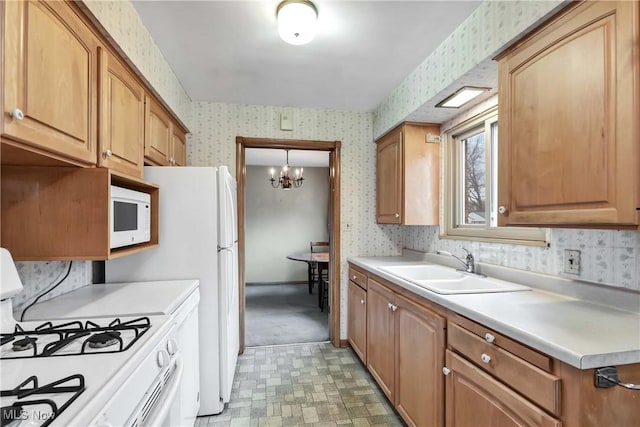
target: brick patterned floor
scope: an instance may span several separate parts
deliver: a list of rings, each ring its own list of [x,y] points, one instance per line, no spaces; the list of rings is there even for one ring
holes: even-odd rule
[[[329,426],[404,426],[372,378],[350,349],[334,348],[329,342],[295,345],[247,348],[238,361],[230,402],[222,415],[197,418],[196,427],[213,426],[298,426],[302,425],[322,427]]]

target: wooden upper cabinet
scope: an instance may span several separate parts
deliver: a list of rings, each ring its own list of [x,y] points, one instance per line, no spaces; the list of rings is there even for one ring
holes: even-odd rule
[[[426,124],[404,123],[391,131],[377,141],[377,166],[376,170],[377,208],[377,222],[388,224],[421,225],[438,225],[439,187],[439,159],[440,143],[427,142],[427,136],[439,139],[440,130],[438,125]]]
[[[147,96],[146,101],[144,154],[146,163],[153,165],[164,166],[168,165],[175,166],[186,166],[186,137],[185,133],[179,125],[172,119],[166,111],[154,98]]]
[[[504,212],[499,217],[499,225],[550,225],[611,226],[634,227],[638,224],[637,212],[639,179],[638,60],[638,2],[620,1],[586,2],[571,6],[532,35],[499,57],[499,205]]]
[[[5,143],[59,159],[82,165],[96,164],[97,116],[97,82],[98,40],[75,12],[65,2],[3,1],[5,34],[3,63],[4,87],[2,136]]]
[[[186,166],[186,136],[184,132],[177,127],[178,126],[173,125],[172,132],[171,154],[170,162],[175,166]]]
[[[100,148],[99,165],[136,177],[142,177],[143,166],[144,130],[144,91],[142,86],[121,62],[106,50],[100,48],[100,69],[101,73],[100,102]]]
[[[144,149],[145,160],[149,163],[156,165],[169,165],[171,156],[172,132],[172,126],[170,118],[163,108],[152,98],[147,95],[146,100]]]

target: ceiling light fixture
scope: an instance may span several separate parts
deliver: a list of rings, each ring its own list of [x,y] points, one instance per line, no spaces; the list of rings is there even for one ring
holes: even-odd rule
[[[465,86],[460,89],[453,94],[436,104],[436,107],[449,108],[458,108],[462,106],[486,91],[490,90],[490,88]]]
[[[301,45],[309,43],[315,37],[317,20],[317,10],[313,3],[307,0],[285,0],[278,5],[276,13],[278,24],[278,31],[281,38],[287,43],[294,45]]]
[[[295,171],[295,178],[290,175],[291,170],[288,158],[289,151],[287,148],[286,153],[286,160],[285,164],[282,168],[278,179],[274,179],[275,169],[273,168],[270,169],[270,181],[273,188],[281,188],[284,190],[289,190],[292,188],[298,188],[302,185],[304,180],[303,175],[303,168],[297,169]]]

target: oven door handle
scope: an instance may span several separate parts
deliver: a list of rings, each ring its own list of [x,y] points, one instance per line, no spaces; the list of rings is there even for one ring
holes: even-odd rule
[[[183,374],[183,362],[180,354],[178,353],[175,357],[175,365],[176,365],[171,384],[165,390],[162,396],[160,397],[161,405],[155,409],[154,415],[145,422],[145,425],[152,426],[159,426],[168,414],[173,403],[181,383],[181,381]]]

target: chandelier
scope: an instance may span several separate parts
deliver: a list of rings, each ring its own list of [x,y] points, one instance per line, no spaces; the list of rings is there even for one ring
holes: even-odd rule
[[[274,167],[270,169],[270,181],[273,188],[281,188],[284,190],[289,190],[293,187],[294,188],[298,188],[302,185],[304,180],[303,175],[303,168],[297,169],[295,171],[295,177],[290,175],[291,171],[288,158],[289,151],[287,148],[286,153],[286,163],[282,168],[278,179],[274,178],[275,171]]]

